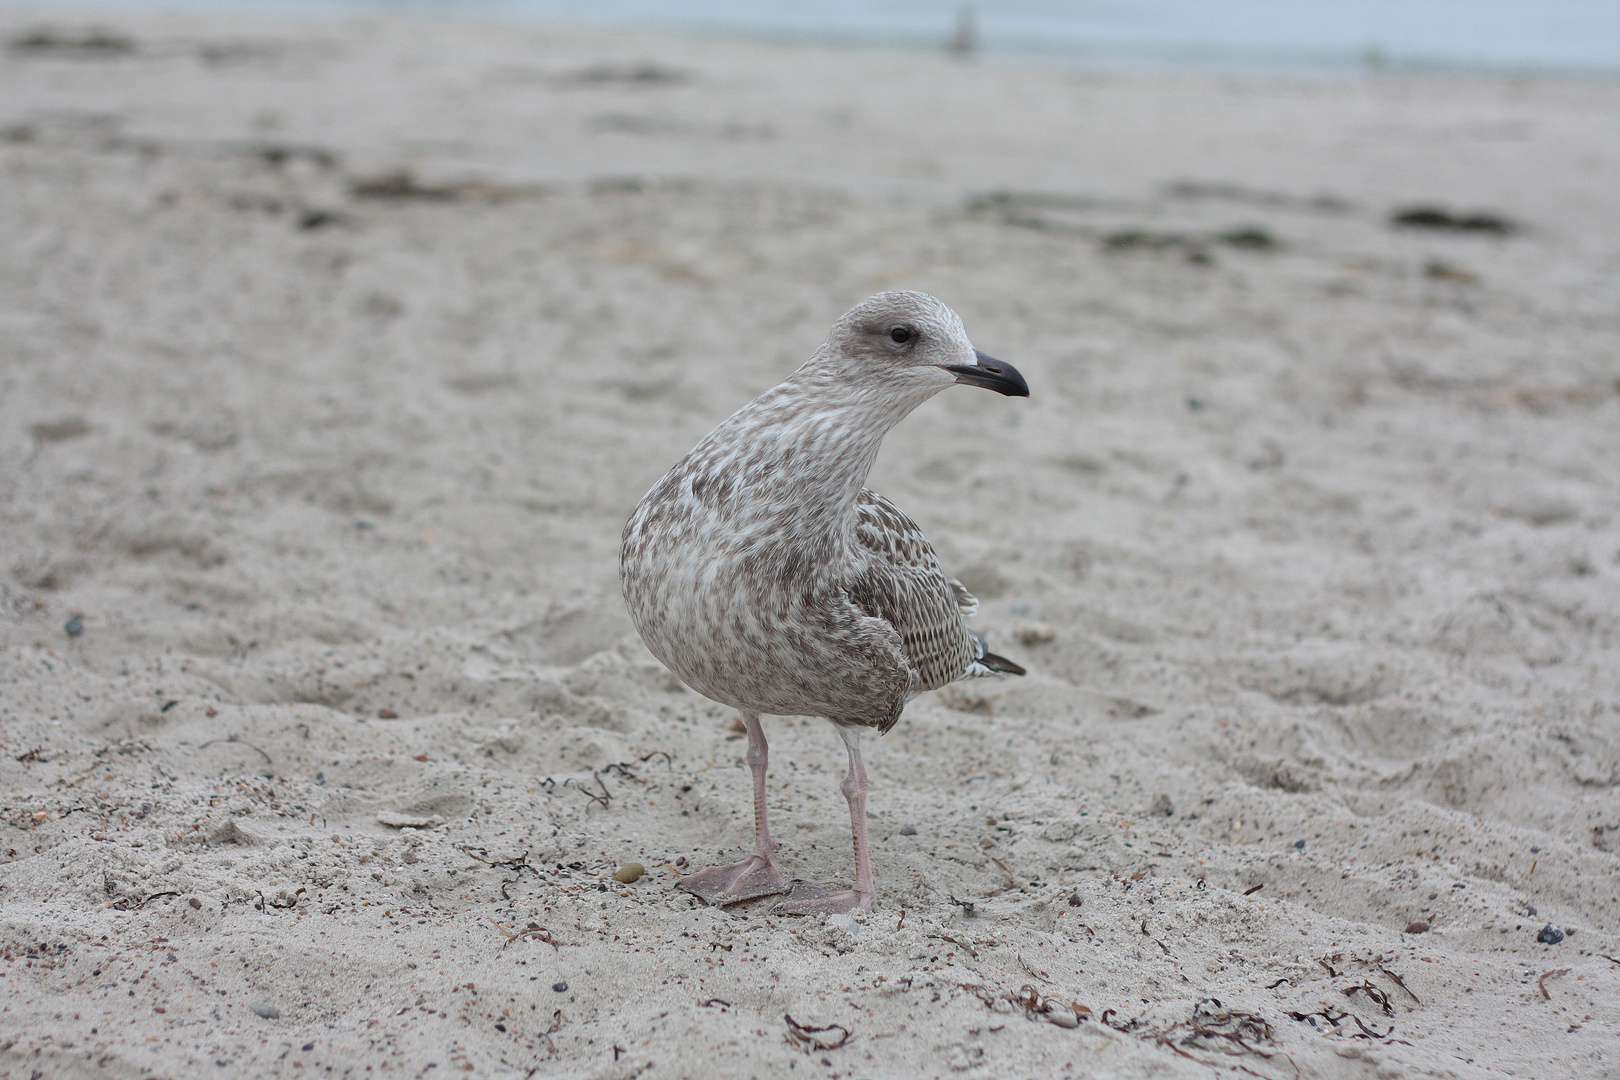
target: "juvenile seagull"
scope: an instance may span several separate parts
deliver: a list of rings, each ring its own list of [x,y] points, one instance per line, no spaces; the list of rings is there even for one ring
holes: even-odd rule
[[[978,604],[961,584],[943,572],[921,529],[887,499],[863,487],[885,434],[925,400],[958,382],[1027,398],[1028,386],[1016,369],[973,348],[956,313],[930,295],[891,291],[868,298],[841,318],[808,363],[715,428],[645,495],[624,528],[620,579],[631,616],[649,650],[693,690],[739,710],[748,735],[748,760],[753,776],[756,839],[752,857],[684,876],[678,886],[717,906],[788,891],[769,835],[766,801],[767,746],[759,714],[822,716],[834,723],[848,750],[849,770],[842,786],[851,814],[856,866],[854,889],[838,892],[798,882],[779,909],[791,914],[838,913],[871,906],[875,895],[864,810],[868,782],[860,750],[861,729],[890,730],[910,696],[964,678],[1025,670],[992,652],[965,623]]]

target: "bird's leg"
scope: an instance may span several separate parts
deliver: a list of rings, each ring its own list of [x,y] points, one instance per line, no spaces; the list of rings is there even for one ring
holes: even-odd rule
[[[768,761],[768,748],[758,713],[741,712],[748,736],[747,760],[753,776],[755,823],[755,849],[751,857],[738,863],[714,867],[682,877],[677,886],[716,906],[726,905],[786,891],[786,886],[774,858],[775,843],[771,840],[768,827],[765,785]]]
[[[854,725],[836,724],[849,753],[849,770],[841,786],[850,810],[856,865],[854,889],[834,891],[806,883],[797,883],[790,894],[774,910],[784,914],[838,914],[870,908],[875,897],[875,886],[870,862],[865,803],[868,783],[860,748],[861,727]]]

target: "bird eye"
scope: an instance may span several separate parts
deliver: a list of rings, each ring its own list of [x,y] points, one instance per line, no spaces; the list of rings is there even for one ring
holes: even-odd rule
[[[912,332],[907,328],[902,326],[898,326],[891,329],[889,333],[890,338],[897,344],[903,344],[910,340],[912,336]]]

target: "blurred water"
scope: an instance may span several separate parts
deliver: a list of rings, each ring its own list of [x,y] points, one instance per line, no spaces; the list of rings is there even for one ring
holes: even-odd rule
[[[606,24],[779,38],[940,48],[968,22],[974,47],[985,54],[1034,54],[1093,65],[1168,68],[1353,70],[1377,67],[1517,71],[1620,76],[1620,0],[974,0],[683,0],[141,0],[110,0],[114,6],[346,13],[430,13],[472,17]]]

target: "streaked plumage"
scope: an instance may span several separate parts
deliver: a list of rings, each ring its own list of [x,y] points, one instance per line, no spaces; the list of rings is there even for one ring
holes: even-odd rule
[[[808,363],[719,425],[650,490],[628,520],[621,544],[621,577],[629,611],[649,649],[692,689],[741,711],[749,730],[759,838],[752,860],[683,878],[683,886],[718,904],[783,890],[764,820],[763,792],[765,745],[757,714],[819,715],[835,722],[850,749],[851,773],[845,784],[856,834],[858,874],[852,893],[810,896],[802,886],[787,901],[789,911],[846,910],[872,901],[864,838],[864,778],[857,734],[862,726],[888,731],[911,696],[963,677],[1023,670],[990,652],[965,623],[977,604],[965,588],[944,572],[919,527],[890,502],[863,487],[885,433],[930,396],[958,381],[1027,396],[1017,371],[973,349],[955,313],[929,295],[900,292],[871,297],[842,318]]]

